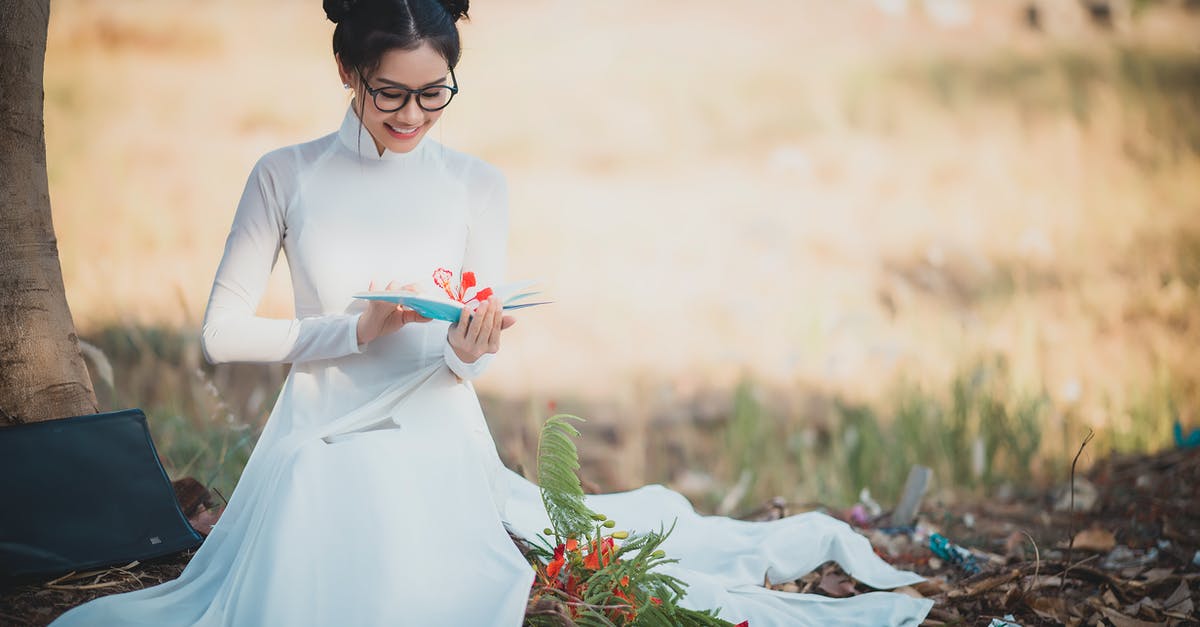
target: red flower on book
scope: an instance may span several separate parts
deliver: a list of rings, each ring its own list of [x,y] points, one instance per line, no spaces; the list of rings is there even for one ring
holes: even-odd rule
[[[433,272],[433,281],[439,288],[443,289],[450,298],[456,300],[454,291],[450,283],[453,278],[453,272],[444,268],[439,268]]]
[[[451,300],[464,304],[472,302],[482,302],[493,296],[494,292],[491,287],[480,289],[470,300],[466,299],[467,291],[477,285],[477,280],[474,272],[464,272],[457,288],[452,284],[454,273],[446,268],[438,268],[433,274],[433,280],[436,286],[442,289]]]
[[[493,291],[492,288],[484,288],[477,293],[469,302],[476,301],[481,302],[485,301],[493,295]]]
[[[465,297],[466,291],[476,285],[476,278],[474,272],[464,272],[460,283],[458,300],[462,302]]]

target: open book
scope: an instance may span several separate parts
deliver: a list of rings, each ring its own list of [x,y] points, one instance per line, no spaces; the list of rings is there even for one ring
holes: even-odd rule
[[[503,309],[507,311],[546,304],[551,301],[540,301],[532,302],[525,300],[541,292],[529,289],[534,285],[535,281],[522,281],[498,287],[474,290],[470,287],[458,290],[457,294],[439,283],[447,294],[433,294],[409,291],[373,291],[356,293],[353,298],[391,302],[405,306],[428,318],[453,322],[457,322],[460,318],[464,306],[472,306],[493,296],[499,298],[503,304]],[[468,282],[469,273],[464,273],[464,283]]]

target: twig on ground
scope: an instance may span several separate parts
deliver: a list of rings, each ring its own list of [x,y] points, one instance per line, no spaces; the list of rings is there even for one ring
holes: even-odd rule
[[[1059,589],[1060,593],[1065,589],[1066,579],[1066,575],[1072,568],[1071,564],[1075,534],[1075,478],[1077,462],[1087,444],[1092,440],[1095,434],[1090,428],[1088,433],[1083,440],[1072,462],[1069,479],[1070,485],[1070,501],[1068,521],[1068,543],[1066,557],[1067,568],[1063,571]]]
[[[63,581],[68,580],[77,576],[77,571],[71,571],[57,578],[46,583],[47,586],[57,584]],[[92,571],[78,576],[81,577],[88,576],[92,574],[97,571]]]
[[[63,590],[83,590],[95,588],[109,587],[121,582],[99,584],[100,580],[108,574],[119,573],[140,581],[140,575],[129,570],[141,565],[137,560],[123,566],[113,567],[106,569],[82,572],[74,571],[69,572],[42,585],[47,588]],[[83,579],[92,578],[91,584],[84,584],[76,585],[62,583],[66,581]]]
[[[1035,570],[1028,586],[1020,592],[1023,599],[1036,585],[1040,572],[1041,559],[1040,558],[1040,551],[1036,541],[1028,532],[1022,530],[1021,533],[1029,539],[1034,548],[1035,554]]]
[[[113,582],[87,584],[87,585],[48,584],[44,587],[57,590],[89,590],[107,588],[122,585],[127,582],[121,581],[111,581]]]

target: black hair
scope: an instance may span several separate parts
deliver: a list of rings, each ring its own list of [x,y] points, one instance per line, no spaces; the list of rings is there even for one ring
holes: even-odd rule
[[[374,72],[385,52],[394,49],[412,50],[427,42],[447,61],[450,68],[455,68],[461,56],[461,45],[456,22],[467,17],[469,0],[323,0],[323,6],[329,20],[336,24],[332,40],[333,50],[345,68],[357,71],[364,78]]]

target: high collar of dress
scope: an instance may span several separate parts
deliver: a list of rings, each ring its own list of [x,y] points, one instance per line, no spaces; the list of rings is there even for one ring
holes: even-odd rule
[[[422,152],[428,141],[423,137],[421,142],[411,151],[406,153],[398,153],[385,149],[382,155],[378,153],[374,140],[369,131],[362,125],[354,108],[355,104],[353,100],[348,107],[341,126],[338,131],[338,136],[342,144],[352,152],[358,154],[361,158],[373,160],[403,160],[413,158]]]

